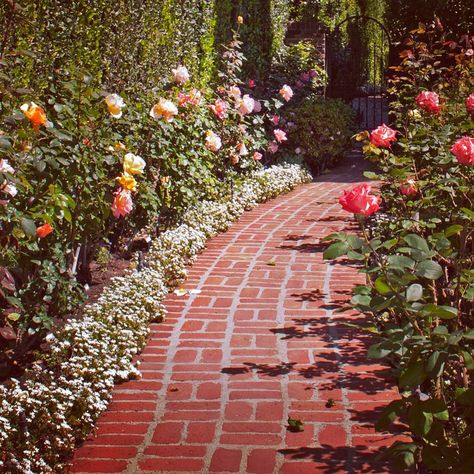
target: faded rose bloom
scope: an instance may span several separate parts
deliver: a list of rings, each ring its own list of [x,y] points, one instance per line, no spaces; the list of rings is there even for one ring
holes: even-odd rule
[[[455,156],[460,164],[474,165],[474,139],[466,136],[460,139],[452,146],[451,151]]]
[[[416,181],[412,178],[408,178],[408,179],[400,184],[400,192],[407,197],[414,196],[418,193],[418,190],[416,185]]]
[[[179,93],[178,98],[178,105],[182,107],[184,107],[188,105],[195,106],[199,106],[201,102],[201,99],[202,95],[200,91],[196,89],[192,89],[189,93],[185,94],[183,93]]]
[[[239,163],[240,159],[241,158],[237,155],[234,154],[230,156],[230,163],[233,165],[237,165]]]
[[[111,207],[114,218],[124,217],[132,211],[133,207],[133,203],[130,191],[120,188],[114,193],[115,198]]]
[[[468,57],[472,57],[474,54],[474,50],[471,48],[470,48],[466,50],[465,55]]]
[[[252,113],[254,109],[255,103],[254,99],[252,98],[247,94],[237,101],[236,106],[238,110],[241,115],[244,115]]]
[[[300,89],[304,87],[305,84],[300,80],[298,80],[295,82],[295,86]]]
[[[229,105],[223,100],[219,98],[218,97],[214,103],[209,106],[212,111],[216,117],[222,120],[226,117],[226,115]]]
[[[0,173],[7,173],[14,174],[15,172],[14,168],[10,165],[8,160],[4,159],[1,159],[0,162]]]
[[[268,149],[267,149],[270,154],[274,154],[278,152],[279,147],[278,143],[274,141],[273,141],[269,144]]]
[[[40,238],[44,238],[53,232],[53,230],[52,226],[48,223],[46,223],[36,229],[36,235]]]
[[[239,87],[234,85],[235,86],[231,86],[228,92],[230,96],[236,100],[240,99],[242,94],[240,89]]]
[[[263,155],[259,152],[255,151],[257,152],[254,152],[253,157],[254,161],[258,161],[262,159]]]
[[[474,93],[472,94],[470,94],[466,99],[466,106],[467,112],[473,115],[474,115]]]
[[[278,143],[281,143],[287,140],[287,136],[285,132],[283,130],[279,129],[275,129],[273,133],[274,133],[275,138]]]
[[[349,191],[344,191],[343,195],[339,198],[339,202],[344,210],[356,214],[367,216],[371,215],[379,210],[382,197],[370,194],[371,187],[366,183],[364,183],[355,187]]]
[[[239,156],[245,156],[248,154],[248,150],[245,144],[244,143],[240,143],[237,145],[237,149],[239,153]]]
[[[279,93],[283,98],[286,102],[290,101],[293,96],[293,91],[290,86],[286,85],[285,85],[280,89]]]
[[[174,82],[181,85],[189,81],[190,77],[188,70],[185,66],[179,66],[175,69],[172,69],[173,77]]]
[[[309,71],[309,75],[311,79],[313,79],[317,77],[318,77],[318,72],[314,69],[310,69]]]
[[[114,94],[110,94],[106,96],[104,100],[107,106],[109,113],[115,118],[121,118],[123,111],[121,110],[125,107],[125,103],[122,97],[115,93]]]
[[[123,168],[125,173],[131,175],[142,174],[144,169],[146,165],[145,161],[139,156],[131,153],[127,153],[124,157]]]
[[[153,106],[150,111],[150,116],[155,119],[163,118],[167,122],[173,122],[174,118],[178,113],[178,109],[174,103],[164,98],[160,98],[158,103]]]
[[[48,122],[46,114],[43,108],[33,102],[23,104],[20,108],[26,117],[30,122],[34,130],[38,131],[40,126],[46,126]]]
[[[298,146],[295,150],[295,153],[299,155],[300,154],[302,153],[302,149],[299,147]]]
[[[255,99],[254,104],[253,113],[260,113],[262,110],[262,106],[260,101],[256,100]]]
[[[0,190],[7,194],[12,195],[10,196],[14,197],[17,195],[18,191],[15,185],[11,183],[4,183],[0,189]]]
[[[206,146],[210,151],[217,152],[222,146],[222,142],[219,136],[209,129],[206,133],[206,138],[205,142]]]
[[[391,148],[392,144],[396,139],[397,132],[384,124],[382,124],[370,133],[370,139],[371,143],[377,147]]]
[[[430,113],[434,114],[438,114],[441,108],[439,102],[439,97],[437,93],[429,91],[422,91],[416,98],[416,102],[419,107],[424,110]]]

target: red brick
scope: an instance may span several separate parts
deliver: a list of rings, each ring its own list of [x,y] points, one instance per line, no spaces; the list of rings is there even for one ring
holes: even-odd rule
[[[190,422],[188,426],[187,432],[187,436],[186,441],[189,443],[211,443],[214,437],[216,429],[216,424],[212,423]]]
[[[275,468],[276,462],[276,451],[272,449],[255,449],[250,452],[247,461],[247,473],[252,474],[269,474],[273,473]]]
[[[256,419],[262,421],[271,421],[278,420],[282,419],[283,413],[283,402],[260,402],[257,404]]]
[[[222,359],[222,350],[218,349],[206,349],[202,351],[201,362],[207,363],[211,363],[215,362],[220,363]]]
[[[184,427],[183,423],[176,422],[176,423],[167,422],[165,423],[159,423],[157,426],[152,439],[152,442],[156,444],[176,444],[181,440],[182,434]]]
[[[327,445],[333,447],[342,447],[347,445],[347,434],[345,429],[340,425],[326,425],[321,431],[318,436],[318,440],[321,445],[325,446]]]
[[[127,461],[103,460],[85,460],[81,460],[75,461],[72,468],[72,472],[79,472],[102,473],[117,473],[125,471],[127,467]]]
[[[194,472],[199,472],[202,470],[204,462],[202,459],[193,459],[179,458],[175,459],[171,458],[149,458],[142,460],[139,464],[139,468],[144,471],[152,471],[156,472],[165,471],[171,471],[187,473]]]
[[[196,399],[203,399],[212,400],[219,399],[221,395],[221,385],[217,383],[213,383],[209,382],[210,383],[206,383],[200,384],[197,390]]]
[[[175,361],[173,362],[193,362],[196,360],[197,354],[197,350],[178,350],[175,355],[173,360]]]
[[[245,434],[240,433],[236,434],[222,434],[220,440],[220,444],[224,444],[244,446],[261,445],[272,446],[276,446],[280,444],[281,440],[280,436],[276,435],[271,435],[267,434],[264,436],[261,434]]]
[[[237,421],[250,420],[253,412],[253,404],[245,402],[228,402],[225,409],[225,420],[233,420]]]
[[[133,457],[137,454],[138,448],[130,446],[111,447],[103,446],[85,446],[76,453],[76,457],[81,458],[93,458],[116,459],[120,460],[123,459],[128,459]]]
[[[156,446],[152,445],[145,448],[144,455],[147,456],[172,457],[173,458],[181,457],[186,458],[194,458],[192,457],[201,458],[206,455],[207,448],[206,446],[186,445],[176,445]]]
[[[234,433],[242,432],[243,433],[280,433],[282,428],[281,427],[281,423],[272,423],[250,422],[236,422],[234,421],[230,423],[224,423],[223,428],[223,432]]]
[[[240,465],[242,456],[242,452],[240,450],[236,450],[223,448],[217,448],[212,457],[210,468],[210,472],[215,472],[219,473],[228,472],[240,472]]]

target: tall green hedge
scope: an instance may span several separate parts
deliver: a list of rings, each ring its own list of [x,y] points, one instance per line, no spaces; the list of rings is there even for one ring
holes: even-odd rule
[[[273,53],[283,42],[290,4],[288,0],[46,0],[0,0],[0,52],[18,48],[33,52],[37,57],[20,71],[25,85],[39,91],[46,86],[46,82],[54,81],[58,71],[74,73],[80,68],[106,89],[136,91],[156,87],[171,68],[179,63],[185,63],[194,77],[206,84],[215,73],[215,53],[219,45],[229,40],[238,15],[243,16],[242,35],[245,53],[250,60],[248,74],[263,76],[269,68]]]

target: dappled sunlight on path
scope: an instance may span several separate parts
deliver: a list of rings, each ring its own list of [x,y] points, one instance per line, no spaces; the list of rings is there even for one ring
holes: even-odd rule
[[[143,378],[116,387],[110,409],[100,418],[96,437],[90,439],[76,453],[73,471],[78,472],[180,472],[299,473],[379,473],[392,471],[376,462],[373,454],[378,448],[393,443],[393,435],[374,433],[373,424],[380,409],[397,394],[387,367],[367,360],[365,354],[372,337],[346,324],[364,325],[364,317],[354,311],[336,312],[349,298],[353,284],[365,282],[354,267],[343,261],[332,264],[323,261],[319,239],[334,231],[354,229],[354,224],[336,202],[342,190],[362,180],[360,162],[353,166],[348,164],[307,185],[247,212],[229,231],[212,239],[191,269],[184,288],[201,290],[200,294],[183,296],[169,295],[166,304],[169,314],[165,323],[153,325],[150,342],[141,357]],[[304,431],[296,433],[287,430],[287,416],[304,422]]]

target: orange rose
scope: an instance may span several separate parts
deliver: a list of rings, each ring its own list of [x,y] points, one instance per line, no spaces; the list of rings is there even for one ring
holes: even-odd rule
[[[29,104],[25,103],[20,108],[26,117],[28,118],[32,125],[34,130],[38,131],[41,125],[45,126],[48,121],[44,109],[33,102]]]
[[[120,176],[116,178],[117,180],[124,189],[131,191],[136,191],[137,184],[135,179],[133,176],[124,173]]]

